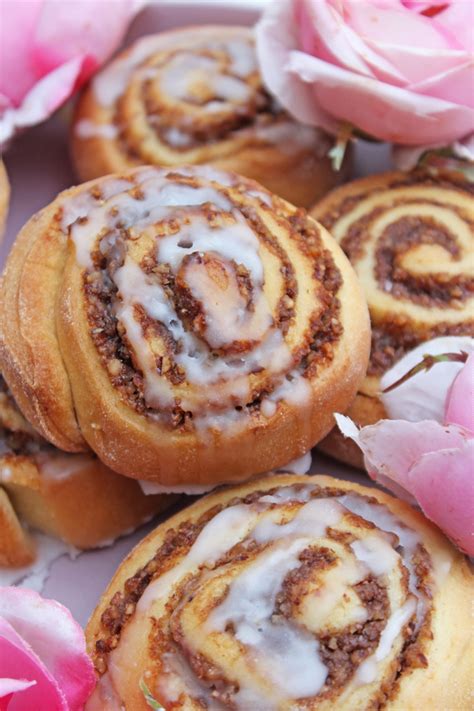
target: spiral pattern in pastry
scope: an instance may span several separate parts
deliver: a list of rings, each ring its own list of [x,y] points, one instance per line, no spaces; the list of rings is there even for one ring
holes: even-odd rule
[[[471,638],[462,621],[467,618],[472,580],[466,561],[431,524],[406,504],[381,492],[327,477],[301,477],[282,474],[210,495],[166,522],[144,540],[121,565],[91,619],[85,636],[100,679],[86,711],[118,709],[144,711],[143,681],[154,698],[168,710],[221,709],[269,711],[331,709],[350,711],[357,709],[468,708]]]
[[[359,180],[335,191],[317,205],[312,214],[328,228],[348,256],[360,279],[368,300],[372,324],[372,349],[368,375],[374,377],[366,381],[363,392],[375,393],[378,386],[378,377],[406,352],[423,342],[440,335],[474,335],[474,184],[451,179],[431,177],[428,173],[420,171],[411,174],[391,173]]]
[[[332,411],[349,403],[365,370],[369,336],[366,306],[351,267],[331,237],[304,213],[264,190],[258,183],[205,166],[171,171],[143,168],[121,177],[110,177],[67,191],[23,229],[10,256],[3,289],[3,355],[5,376],[26,415],[50,440],[66,449],[80,448],[83,437],[111,468],[134,477],[155,479],[164,484],[203,484],[246,476],[284,464],[307,451],[329,429]],[[24,328],[26,322],[35,323],[35,334]]]
[[[186,28],[145,37],[134,44],[97,75],[79,102],[73,128],[73,153],[79,174],[83,180],[145,164],[170,166],[210,163],[221,169],[231,170],[257,180],[274,192],[296,204],[307,207],[339,181],[342,176],[332,170],[327,154],[331,146],[332,140],[317,129],[299,124],[281,109],[266,91],[259,74],[252,30],[242,27],[205,26]]]

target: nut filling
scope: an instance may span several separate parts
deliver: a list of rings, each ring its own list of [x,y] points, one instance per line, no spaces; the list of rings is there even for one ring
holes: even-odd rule
[[[399,677],[428,662],[424,652],[429,644],[433,585],[430,557],[415,532],[407,527],[376,499],[345,491],[305,483],[257,491],[211,508],[195,520],[183,521],[177,529],[169,529],[154,556],[116,591],[101,617],[101,631],[95,641],[94,662],[99,675],[110,676],[109,666],[128,626],[132,640],[137,633],[131,631],[148,616],[151,620],[146,643],[149,657],[146,673],[147,684],[161,703],[179,710],[190,698],[197,708],[246,709],[251,700],[257,709],[261,683],[273,700],[294,700],[295,708],[312,709],[327,699],[334,703],[341,694],[378,679],[370,708],[379,709],[397,692]],[[284,664],[290,677],[293,663],[298,670],[297,681],[278,678]],[[247,686],[244,674],[256,675],[259,684]],[[228,533],[225,545],[218,537],[221,524]],[[271,688],[267,686],[266,675],[270,676]]]
[[[113,386],[118,389],[124,401],[135,411],[175,429],[190,430],[203,424],[220,429],[219,419],[237,424],[247,418],[262,418],[261,406],[270,417],[287,392],[307,392],[310,381],[330,365],[343,332],[338,294],[342,284],[342,276],[316,227],[303,210],[290,210],[284,202],[264,191],[252,194],[247,183],[233,182],[231,191],[212,182],[206,189],[185,172],[167,174],[165,186],[151,182],[146,192],[138,185],[127,192],[131,211],[137,211],[137,226],[129,223],[129,213],[112,204],[104,216],[104,223],[82,278],[89,332]],[[303,322],[297,315],[308,289],[312,290],[314,307]],[[270,228],[264,216],[277,222],[285,235],[281,241]],[[160,203],[160,197],[168,189],[174,191],[172,208]],[[306,275],[296,272],[295,259],[308,265]],[[88,216],[77,220],[78,229],[88,230]],[[90,195],[101,206],[104,196],[97,190]],[[194,194],[198,196],[199,206],[194,207]]]
[[[344,196],[345,188],[341,188],[341,199],[317,218],[332,232],[351,261],[361,279],[368,298],[372,324],[372,347],[368,375],[380,376],[407,352],[423,342],[441,335],[459,335],[474,336],[473,302],[474,294],[474,277],[472,271],[474,235],[474,217],[472,207],[473,184],[444,177],[432,178],[425,172],[419,171],[406,176],[380,176],[380,184],[361,188],[359,193]]]

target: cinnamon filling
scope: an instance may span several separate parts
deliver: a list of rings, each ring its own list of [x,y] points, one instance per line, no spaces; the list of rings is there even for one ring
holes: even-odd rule
[[[153,629],[148,641],[148,649],[155,668],[152,676],[158,678],[172,674],[184,675],[184,679],[192,679],[190,694],[194,702],[207,708],[211,698],[230,709],[242,708],[237,701],[242,690],[236,680],[228,677],[216,660],[191,646],[187,639],[185,610],[201,592],[206,576],[231,564],[238,567],[244,565],[242,576],[258,561],[265,562],[267,536],[279,535],[278,530],[286,525],[293,529],[302,505],[290,522],[276,527],[275,533],[259,524],[250,548],[244,541],[234,546],[212,564],[208,563],[191,577],[184,577],[167,600],[165,613],[153,622]],[[255,504],[261,500],[272,511],[281,503],[336,500],[351,508],[354,495],[340,490],[315,486],[297,485],[287,489],[278,487],[265,491],[256,491],[245,497],[236,497],[223,506],[216,506],[195,522],[182,523],[178,529],[167,531],[164,542],[150,561],[125,582],[123,589],[115,593],[101,618],[103,636],[96,642],[94,660],[98,673],[103,674],[107,668],[107,657],[120,642],[121,631],[134,614],[137,605],[149,585],[184,560],[209,522],[232,507]],[[315,635],[321,660],[327,671],[323,685],[317,695],[319,699],[335,699],[344,687],[364,665],[373,664],[372,660],[393,615],[389,599],[386,580],[371,573],[349,588],[360,606],[362,618],[332,630],[328,620],[328,629]],[[423,598],[425,607],[417,626],[413,620],[402,631],[402,650],[395,663],[390,665],[382,685],[373,698],[373,709],[381,708],[390,695],[396,694],[397,681],[403,673],[427,663],[423,651],[430,638],[431,598],[432,583],[430,558],[420,542],[411,557],[411,565],[416,576],[416,586]],[[292,618],[307,593],[307,585],[337,566],[337,557],[332,549],[309,544],[302,547],[296,561],[283,576],[283,583],[276,595],[270,624],[277,630],[282,625],[293,625]],[[227,603],[231,594],[230,587],[220,592],[205,609],[210,621]],[[356,495],[357,507],[386,509],[374,498]],[[340,539],[342,546],[350,546],[350,533],[328,528],[332,540]],[[225,634],[236,640],[240,639],[238,624],[230,621],[225,626]],[[373,527],[370,522],[360,521],[358,511],[352,520],[364,529]],[[312,697],[297,699],[302,708],[311,708]],[[402,585],[408,594],[408,574],[405,569]],[[202,624],[211,624],[211,629],[220,629],[218,621]],[[179,706],[185,699],[180,695],[176,700]],[[295,546],[290,537],[288,547]],[[408,537],[403,545],[411,545]]]
[[[401,177],[397,177],[393,180],[365,192],[348,196],[326,213],[317,219],[330,231],[341,218],[353,211],[356,206],[370,197],[392,189],[416,186],[425,187],[444,188],[457,191],[461,194],[474,195],[474,183],[467,181],[457,180],[452,177],[432,177],[425,171],[421,169],[412,171]],[[355,245],[348,243],[343,247],[350,259],[358,253]],[[443,203],[432,202],[443,207]],[[409,205],[409,201],[400,203]],[[391,205],[397,205],[395,200]]]
[[[432,219],[407,216],[387,226],[379,240],[375,256],[376,262],[375,274],[381,289],[389,292],[394,298],[404,298],[425,306],[450,307],[464,301],[474,294],[474,278],[459,274],[448,278],[444,275],[431,274],[421,275],[411,274],[400,265],[402,258],[414,247],[421,245],[440,245],[455,260],[460,258],[460,252],[456,237]]]
[[[387,193],[386,203],[372,205],[369,212],[360,215],[349,224],[340,238],[341,246],[357,270],[368,256],[367,251],[375,248],[373,278],[380,290],[394,299],[393,310],[385,306],[382,311],[377,305],[374,285],[367,285],[373,295],[374,303],[369,304],[372,318],[372,344],[368,375],[380,376],[405,354],[423,342],[442,335],[474,336],[474,320],[466,307],[474,293],[474,280],[469,273],[463,274],[461,263],[457,274],[451,269],[444,270],[440,257],[433,257],[431,273],[425,268],[418,269],[417,250],[423,250],[425,246],[443,250],[450,265],[465,259],[466,249],[459,235],[437,219],[421,212],[417,215],[410,211],[412,205],[432,206],[434,215],[440,210],[448,210],[473,233],[474,224],[462,205],[433,197],[417,196],[416,190],[401,198],[390,190],[413,187],[447,189],[464,196],[473,194],[473,184],[445,176],[433,178],[421,170],[385,183],[368,191],[346,197],[319,219],[327,228],[337,230],[338,221],[349,216],[363,202]],[[438,323],[410,315],[410,304],[427,309],[438,309],[446,312],[445,318],[441,313]],[[368,241],[374,239],[372,230],[392,209],[395,215],[405,208],[408,214],[396,217],[384,227],[374,247]],[[454,312],[454,319],[448,312]]]
[[[245,263],[226,258],[212,251],[203,252],[193,248],[193,239],[185,235],[191,228],[190,217],[180,221],[179,213],[154,224],[153,247],[142,256],[138,267],[150,288],[159,289],[177,316],[169,325],[137,303],[133,309],[133,317],[147,344],[159,343],[155,357],[155,373],[173,388],[185,385],[188,378],[181,362],[184,356],[194,357],[184,344],[191,338],[207,351],[209,360],[224,358],[228,368],[232,369],[234,361],[237,369],[262,346],[262,333],[266,339],[269,325],[284,338],[295,319],[298,293],[298,280],[290,258],[269,231],[253,207],[238,204],[237,208],[254,236],[278,260],[282,292],[270,321],[262,310],[264,304],[254,277]],[[162,422],[171,429],[193,429],[200,411],[183,404],[178,393],[169,405],[155,406],[147,397],[146,380],[135,355],[135,345],[117,312],[123,301],[117,285],[117,275],[127,267],[128,252],[133,249],[137,236],[133,230],[120,226],[120,214],[114,214],[117,228],[105,233],[92,256],[93,267],[84,272],[84,290],[91,336],[112,383],[120,392],[125,402],[139,413]],[[342,284],[342,277],[329,251],[325,249],[316,228],[302,210],[293,215],[282,213],[281,217],[289,227],[289,236],[296,248],[309,257],[314,265],[314,276],[311,286],[321,307],[309,322],[291,359],[290,367],[299,377],[312,378],[332,361],[335,347],[341,338],[340,305],[337,294]],[[270,370],[266,376],[265,365],[257,363],[248,373],[260,373],[246,401],[234,396],[229,397],[229,407],[258,417],[262,400],[273,395],[278,382]],[[212,239],[214,230],[242,229],[230,212],[218,213],[214,204],[205,203],[196,212],[199,220],[205,220]],[[184,250],[178,267],[160,259],[159,252],[169,239],[179,239],[178,247]],[[232,313],[238,313],[240,321],[231,335],[227,321]],[[175,179],[183,188],[194,183],[180,174]],[[134,199],[143,201],[143,195],[133,194]],[[219,408],[224,408],[224,399],[220,398]],[[211,404],[206,400],[206,412]]]
[[[132,71],[126,88],[116,102],[112,125],[118,129],[118,139],[122,152],[133,160],[148,159],[151,163],[154,147],[149,145],[150,135],[168,150],[181,153],[235,139],[243,141],[244,145],[275,143],[274,132],[284,131],[291,139],[296,151],[307,148],[307,144],[317,145],[319,135],[314,130],[310,141],[300,135],[302,131],[266,90],[258,73],[253,39],[236,38],[225,40],[186,42],[186,47],[172,50],[162,50],[158,36],[155,48],[150,47],[148,56]],[[141,123],[146,124],[148,130],[144,133]]]
[[[469,321],[458,323],[450,323],[444,322],[431,326],[413,328],[412,323],[406,319],[394,317],[393,319],[387,319],[383,322],[372,325],[372,342],[369,366],[367,371],[369,376],[380,376],[412,349],[424,342],[428,341],[439,336],[469,336],[474,337],[474,321]]]

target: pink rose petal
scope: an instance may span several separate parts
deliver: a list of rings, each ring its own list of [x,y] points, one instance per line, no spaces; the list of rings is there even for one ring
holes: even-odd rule
[[[467,361],[455,378],[448,393],[446,400],[445,422],[452,423],[459,425],[474,433],[474,353],[469,356]]]
[[[473,40],[474,3],[458,0],[450,3],[383,0],[281,0],[269,4],[257,26],[257,49],[264,81],[288,111],[301,121],[337,133],[342,123],[348,123],[376,138],[407,146],[445,145],[462,139],[471,134],[474,123],[473,85],[474,81]]]
[[[76,623],[67,609],[55,601],[44,599],[34,591],[16,588],[0,588],[0,614],[13,626],[24,642],[28,644],[57,683],[67,701],[69,711],[80,711],[95,686],[95,676],[92,663],[86,652],[84,635],[80,626]]]
[[[277,96],[282,105],[303,123],[313,124],[332,132],[337,132],[337,122],[315,104],[311,86],[295,79],[289,72],[287,65],[291,51],[298,48],[298,36],[297,29],[293,16],[293,10],[290,2],[271,2],[256,27],[257,49],[257,55],[264,80],[271,92]]]
[[[0,144],[6,143],[17,130],[36,124],[44,120],[70,96],[75,86],[82,67],[83,58],[76,58],[64,64],[57,69],[51,72],[38,82],[25,97],[21,105],[17,109],[8,108],[0,118]]]
[[[434,421],[410,422],[403,420],[381,420],[374,425],[369,425],[358,430],[348,417],[336,415],[337,423],[342,433],[355,441],[362,450],[369,475],[376,479],[379,474],[391,479],[410,492],[408,473],[424,454],[443,449],[461,449],[470,438],[470,433],[463,428],[456,425],[444,426]]]
[[[462,0],[453,0],[450,2],[443,2],[443,0],[438,0],[441,5],[446,5],[445,9],[434,18],[435,22],[440,25],[449,32],[451,37],[455,37],[458,44],[462,46],[472,54],[474,51],[474,34],[473,30],[474,22],[474,3]]]
[[[423,81],[418,82],[411,85],[410,90],[422,95],[440,98],[449,101],[456,102],[458,96],[463,93],[463,88],[471,82],[473,86],[473,93],[465,95],[464,106],[474,109],[474,88],[473,61],[472,57],[466,56],[463,62],[457,64],[453,67],[445,66],[443,70],[438,73],[434,72]],[[420,56],[420,61],[424,63],[424,58]],[[471,128],[471,130],[474,125],[474,121]]]
[[[107,3],[102,0],[75,0],[69,3],[62,0],[2,0],[2,20],[0,24],[0,142],[4,143],[9,140],[16,130],[43,120],[60,105],[107,59],[122,40],[129,22],[135,14],[144,4],[143,0],[116,0]]]
[[[36,70],[31,55],[31,50],[33,45],[35,29],[42,10],[43,0],[32,0],[28,2],[16,2],[16,0],[3,0],[2,5],[0,31],[0,93],[9,99],[9,105],[18,106],[21,102],[23,97],[40,77],[40,72]]]
[[[367,133],[380,139],[397,143],[418,144],[422,135],[426,143],[442,142],[449,143],[470,132],[474,123],[474,110],[467,106],[420,94],[351,72],[300,52],[294,50],[287,58],[286,69],[293,75],[295,83],[300,81],[311,86],[318,116],[321,110],[341,121],[348,121]],[[298,107],[293,107],[292,112],[298,111]]]
[[[13,678],[24,679],[35,682],[14,695],[8,703],[8,711],[61,711],[68,711],[68,706],[66,700],[53,676],[40,659],[10,624],[0,616],[0,644],[1,674],[9,679]]]
[[[442,529],[462,550],[474,556],[474,439],[469,431],[456,425],[445,426],[433,421],[427,421],[414,423],[401,420],[381,420],[376,424],[358,429],[348,417],[335,415],[339,428],[344,435],[351,438],[362,450],[367,471],[372,478],[393,491],[398,496],[405,491],[416,501],[426,516]]]
[[[474,438],[465,442],[461,448],[441,450],[425,454],[409,473],[409,487],[426,516],[432,521],[467,554],[474,556]]]

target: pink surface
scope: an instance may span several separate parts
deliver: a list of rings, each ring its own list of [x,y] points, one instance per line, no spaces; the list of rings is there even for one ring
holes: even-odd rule
[[[68,153],[68,116],[70,109],[66,108],[48,122],[31,130],[16,140],[4,157],[12,187],[12,196],[5,240],[0,250],[0,260],[3,261],[16,234],[29,217],[51,201],[58,193],[76,182]],[[84,624],[117,567],[126,555],[157,522],[144,527],[110,547],[82,554],[75,562],[64,556],[53,565],[50,576],[43,591],[43,596],[54,598],[67,606],[78,621]],[[256,17],[256,12],[247,8],[239,10],[236,6],[220,7],[214,2],[198,4],[194,2],[174,4],[165,2],[156,7],[149,7],[135,21],[127,38],[126,43],[140,35],[181,25],[214,23],[251,24]],[[362,144],[356,150],[355,175],[364,175],[389,168],[388,150],[386,146]],[[314,453],[312,472],[330,474],[369,485],[368,477]]]

